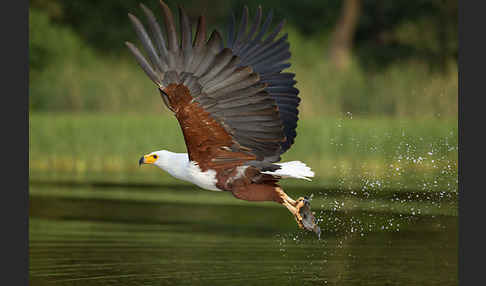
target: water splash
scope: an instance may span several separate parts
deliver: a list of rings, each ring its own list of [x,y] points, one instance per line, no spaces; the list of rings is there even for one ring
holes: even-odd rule
[[[370,135],[377,138],[381,136],[396,142],[393,148],[377,144],[370,144],[351,133],[346,144],[338,137],[330,138],[329,144],[338,151],[344,148],[353,148],[371,156],[385,154],[386,168],[376,168],[365,159],[361,165],[351,165],[338,161],[331,168],[339,173],[336,190],[323,190],[316,193],[313,203],[316,219],[322,230],[321,241],[314,240],[301,231],[279,234],[277,238],[279,251],[283,257],[292,257],[291,249],[301,247],[318,246],[321,255],[327,258],[320,261],[322,267],[326,267],[329,259],[338,254],[353,255],[346,252],[346,242],[355,239],[364,239],[371,234],[378,232],[398,233],[413,228],[415,224],[425,218],[432,219],[442,214],[457,215],[458,176],[457,161],[457,132],[451,131],[445,136],[433,139],[421,137],[410,138],[405,127],[397,133],[375,134],[370,130]],[[337,121],[337,128],[341,128],[352,119],[352,113]],[[314,255],[306,255],[305,260],[314,260]],[[444,228],[447,226],[438,224],[436,228]]]

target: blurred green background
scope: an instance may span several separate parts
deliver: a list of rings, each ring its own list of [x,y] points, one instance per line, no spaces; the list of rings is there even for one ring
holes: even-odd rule
[[[145,21],[138,1],[110,0],[31,0],[29,10],[29,181],[29,279],[33,285],[61,284],[70,285],[178,285],[181,279],[189,285],[262,285],[320,285],[457,285],[458,119],[457,0],[326,0],[248,0],[244,1],[206,0],[165,1],[173,11],[182,3],[193,23],[201,13],[206,15],[209,28],[223,30],[232,10],[239,19],[243,5],[247,4],[252,19],[260,2],[264,13],[274,9],[273,27],[284,17],[287,21],[281,35],[288,33],[292,55],[290,71],[295,73],[302,100],[295,144],[283,157],[283,161],[301,160],[317,173],[312,182],[282,179],[281,184],[292,198],[313,195],[312,208],[323,232],[321,241],[310,233],[299,232],[294,220],[284,208],[272,202],[255,203],[238,200],[227,192],[197,191],[197,187],[173,178],[153,166],[138,166],[138,160],[143,154],[162,149],[186,153],[183,137],[176,119],[164,106],[157,91],[125,47],[124,41],[138,42],[127,15],[129,11]],[[143,0],[144,4],[153,10],[162,24],[162,13],[157,0]]]
[[[184,6],[194,24],[200,14],[206,15],[210,30],[217,28],[223,31],[232,10],[239,19],[243,5],[248,5],[251,19],[255,14],[257,6],[261,3],[265,14],[271,9],[275,10],[273,25],[285,18],[287,22],[281,35],[288,33],[292,55],[290,71],[295,73],[302,100],[296,144],[282,159],[305,161],[317,172],[317,185],[340,188],[383,188],[424,190],[435,189],[457,190],[457,116],[458,112],[457,27],[457,1],[368,1],[364,0],[328,1],[253,1],[194,1],[166,1],[175,12],[178,3]],[[29,11],[29,39],[30,181],[46,181],[74,180],[81,182],[93,180],[143,183],[176,182],[153,168],[137,168],[138,158],[145,153],[162,149],[185,152],[182,135],[176,121],[163,105],[155,89],[126,49],[124,41],[138,42],[127,16],[129,11],[144,20],[138,1],[105,0],[96,1],[31,0]],[[143,1],[163,21],[158,1]]]

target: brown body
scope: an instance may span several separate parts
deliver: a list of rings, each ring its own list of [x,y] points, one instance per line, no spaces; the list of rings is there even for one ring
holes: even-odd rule
[[[216,171],[217,182],[216,186],[223,191],[231,191],[236,198],[249,201],[273,201],[283,203],[281,188],[277,185],[278,179],[269,175],[261,174],[258,169],[251,166],[244,166],[245,162],[255,160],[257,157],[249,153],[231,151],[228,147],[234,144],[233,139],[220,124],[213,119],[210,114],[203,109],[198,102],[191,100],[193,99],[189,92],[188,88],[181,84],[171,84],[166,88],[162,90],[167,96],[172,109],[182,129],[186,145],[189,152],[189,157],[191,161],[197,162],[202,172],[209,170]],[[221,158],[220,162],[213,158]]]

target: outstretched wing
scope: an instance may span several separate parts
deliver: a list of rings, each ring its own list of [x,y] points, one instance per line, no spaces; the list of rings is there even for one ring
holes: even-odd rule
[[[183,132],[190,160],[197,162],[203,170],[252,163],[262,165],[280,160],[280,155],[293,141],[295,127],[289,129],[289,121],[283,110],[288,109],[287,101],[280,99],[280,94],[288,94],[288,87],[292,87],[294,82],[289,85],[289,74],[280,73],[288,64],[279,64],[287,58],[272,56],[275,47],[280,47],[283,38],[273,41],[281,27],[262,41],[269,23],[266,23],[255,38],[248,37],[238,45],[232,44],[226,48],[218,31],[214,31],[206,42],[206,24],[203,15],[199,19],[194,40],[189,19],[183,9],[179,6],[181,38],[179,42],[172,13],[165,3],[161,1],[164,18],[167,42],[153,13],[141,3],[142,9],[148,20],[151,38],[140,21],[135,16],[128,14],[146,53],[147,58],[132,44],[127,42],[128,47],[142,68],[159,89],[163,100],[167,107],[174,112]],[[237,35],[236,40],[246,32],[246,22]],[[296,113],[292,113],[294,124],[297,120]]]
[[[298,107],[301,99],[298,96],[299,90],[294,87],[296,81],[294,80],[295,74],[281,72],[290,66],[289,60],[291,56],[287,39],[288,35],[286,34],[275,40],[278,34],[284,26],[285,20],[283,20],[270,32],[269,27],[272,21],[273,13],[269,12],[261,28],[262,12],[261,6],[258,7],[253,24],[247,33],[248,9],[245,5],[242,14],[239,28],[236,32],[236,22],[234,14],[230,19],[227,37],[227,46],[241,59],[240,66],[251,66],[255,72],[260,75],[260,82],[268,84],[265,89],[275,101],[279,111],[279,115],[283,123],[286,140],[281,143],[281,154],[288,150],[295,140],[298,117]],[[263,40],[264,35],[269,32],[271,33]]]

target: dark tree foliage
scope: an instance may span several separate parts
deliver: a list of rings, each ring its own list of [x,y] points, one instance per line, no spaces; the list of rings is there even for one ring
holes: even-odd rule
[[[360,60],[367,65],[384,65],[397,60],[405,60],[413,58],[425,61],[434,66],[442,67],[446,59],[451,58],[457,59],[457,41],[458,13],[457,0],[417,0],[411,1],[363,0],[362,11],[355,37],[355,44]],[[398,38],[396,29],[407,24],[411,25],[416,24],[420,29],[424,29],[423,34],[415,33],[414,37],[410,36],[408,42]],[[421,35],[430,35],[427,38]],[[430,48],[436,46],[439,48]]]
[[[357,29],[354,36],[353,51],[365,66],[378,69],[398,60],[415,59],[428,62],[431,66],[440,67],[450,58],[457,59],[457,27],[458,17],[457,0],[363,0]],[[101,52],[110,54],[125,53],[124,40],[134,40],[135,36],[127,16],[128,11],[140,17],[139,1],[125,0],[85,0],[81,1],[63,0],[31,0],[31,7],[46,11],[55,23],[70,26],[89,45]],[[309,37],[326,35],[330,34],[339,18],[342,0],[317,1],[311,0],[238,0],[234,1],[216,0],[167,0],[166,3],[174,10],[179,3],[183,5],[193,21],[202,13],[206,15],[211,28],[223,28],[233,10],[238,17],[244,4],[250,8],[250,16],[253,16],[257,6],[261,4],[265,12],[273,8],[276,19],[286,18],[288,23],[296,28],[303,34]],[[155,11],[161,10],[157,0],[142,1],[146,6]],[[407,29],[415,29],[424,33],[415,33],[413,37],[406,34]],[[323,46],[323,58],[325,55]]]

